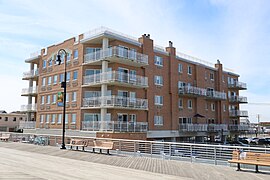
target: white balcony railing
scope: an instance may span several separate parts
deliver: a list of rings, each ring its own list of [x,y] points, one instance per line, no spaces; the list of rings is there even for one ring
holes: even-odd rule
[[[233,82],[229,82],[228,85],[229,88],[236,88],[243,89],[247,89],[247,84],[242,82],[236,81],[235,82],[231,83]]]
[[[182,86],[184,87],[179,87],[179,94],[186,94],[193,95],[202,96],[206,96],[207,90],[205,89],[192,86]]]
[[[249,125],[234,125],[232,124],[228,126],[229,130],[232,131],[247,131],[251,128],[250,127]]]
[[[208,127],[208,131],[215,131],[213,132],[220,131],[228,131],[228,125],[226,124],[209,124]]]
[[[19,125],[19,129],[35,129],[36,127],[36,122],[34,121],[20,121]]]
[[[110,48],[109,48],[104,51],[102,50],[91,53],[85,54],[84,57],[84,62],[85,64],[94,62],[99,61],[103,59],[109,59],[113,57],[117,57],[122,59],[126,61],[130,61],[135,62],[141,64],[148,65],[148,56],[144,54],[139,53],[134,51],[129,50],[119,47],[115,46]]]
[[[34,87],[26,88],[22,89],[22,90],[21,94],[23,95],[36,94],[38,89],[38,87],[36,86]]]
[[[107,121],[103,122],[97,121],[82,121],[82,130],[87,131],[104,131],[123,132],[146,132],[148,129],[148,123],[146,122],[129,122],[111,121]]]
[[[39,75],[39,69],[34,69],[36,70],[33,70],[26,72],[23,73],[23,78],[32,78]]]
[[[230,110],[229,112],[229,116],[232,117],[248,117],[248,111],[233,110]]]
[[[26,105],[22,105],[21,107],[21,111],[36,111],[37,109],[37,105],[35,104],[30,104]]]
[[[92,85],[104,83],[115,83],[115,82],[119,83],[128,84],[134,86],[148,87],[148,78],[146,77],[135,75],[131,75],[127,73],[123,73],[118,71],[111,71],[109,72],[103,73],[86,76],[84,76],[83,81],[83,85]]]
[[[208,125],[206,124],[179,124],[179,129],[180,131],[195,132],[206,132],[208,129]]]
[[[207,95],[205,95],[209,98],[213,99],[217,99],[226,100],[227,99],[226,94],[227,93],[216,91],[207,91]]]
[[[83,98],[83,107],[87,108],[88,107],[98,107],[119,108],[135,109],[140,110],[147,110],[148,108],[148,100],[146,99],[131,98],[127,97],[117,96],[105,96],[103,97],[99,97]]]
[[[239,96],[232,96],[230,97],[229,98],[229,102],[236,103],[247,103],[247,97]]]

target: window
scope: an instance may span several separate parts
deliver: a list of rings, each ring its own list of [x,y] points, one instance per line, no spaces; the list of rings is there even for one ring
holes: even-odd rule
[[[8,117],[5,117],[5,121],[8,121]]]
[[[188,74],[191,75],[192,75],[192,67],[190,66],[188,66]]]
[[[76,124],[76,114],[74,114],[76,113],[72,114],[72,118],[71,122],[72,124]]]
[[[51,104],[50,103],[51,96],[49,94],[47,97],[47,104]]]
[[[164,97],[160,96],[155,95],[155,105],[163,105],[163,98]]]
[[[205,80],[207,80],[207,76],[208,74],[205,70]]]
[[[130,81],[136,81],[136,71],[134,70],[130,70]]]
[[[40,123],[43,123],[44,121],[44,115],[40,115]]]
[[[223,111],[226,112],[226,104],[224,104],[223,107]]]
[[[43,66],[41,67],[46,68],[46,62],[48,61],[44,60],[43,61]]]
[[[13,117],[13,121],[16,121],[16,117]]]
[[[178,64],[178,72],[181,73],[183,72],[183,68],[182,64]]]
[[[101,95],[101,92],[99,91],[85,91],[84,94],[84,98],[98,97],[102,96]]]
[[[211,103],[211,110],[214,111],[215,111],[215,104],[213,103]]]
[[[179,119],[179,123],[182,124],[192,124],[192,118],[184,117],[180,117]]]
[[[64,80],[64,74],[63,73],[59,75],[59,82],[63,82]]]
[[[157,85],[162,86],[163,84],[163,77],[161,76],[155,76],[155,85]]]
[[[205,110],[208,110],[208,103],[206,101],[205,106]]]
[[[70,81],[70,77],[71,73],[69,72],[67,72],[67,75],[66,80],[69,81]]]
[[[48,85],[51,85],[52,79],[51,75],[49,78],[48,76]]]
[[[214,81],[214,73],[210,73],[210,80]]]
[[[47,114],[46,119],[46,120],[47,125],[50,121],[50,116],[51,115]]]
[[[52,66],[52,58],[50,58],[48,62],[48,66]]]
[[[57,77],[59,76],[55,75],[54,74],[53,83],[53,84],[57,84]]]
[[[71,54],[69,53],[67,53],[67,61],[70,61],[71,57]],[[64,58],[63,59],[64,61]]]
[[[84,113],[84,121],[100,121],[100,114],[94,113]]]
[[[56,114],[52,114],[51,124],[54,124],[56,119]]]
[[[163,66],[163,58],[159,56],[155,56],[155,57],[154,61],[155,65],[159,66]]]
[[[69,93],[66,93],[66,102],[69,102]]]
[[[55,104],[56,102],[56,97],[57,97],[55,93],[53,96],[52,94],[52,104]]]
[[[157,126],[163,126],[163,116],[154,116],[154,125]]]
[[[130,122],[136,122],[136,114],[131,114],[128,116],[130,116],[129,120],[130,118]]]
[[[189,99],[188,102],[188,109],[192,109],[192,100]]]
[[[65,124],[68,124],[69,120],[69,114],[65,114]]]
[[[45,97],[43,96],[41,96],[41,104],[44,104],[45,102]]]
[[[77,80],[78,78],[78,71],[74,71],[73,74],[73,80]]]
[[[78,49],[75,49],[73,53],[73,59],[78,59]]]
[[[77,92],[72,92],[72,102],[75,102],[77,97]]]
[[[62,120],[62,114],[58,114],[58,119],[57,123],[60,124],[61,124]]]
[[[178,104],[179,108],[183,108],[183,99],[181,97],[178,102]]]
[[[46,77],[43,77],[42,80],[42,86],[45,86],[46,84]]]

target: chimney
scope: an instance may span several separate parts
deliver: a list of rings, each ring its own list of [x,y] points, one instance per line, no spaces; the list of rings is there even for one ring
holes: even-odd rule
[[[171,41],[169,41],[169,47],[173,47],[173,42]]]

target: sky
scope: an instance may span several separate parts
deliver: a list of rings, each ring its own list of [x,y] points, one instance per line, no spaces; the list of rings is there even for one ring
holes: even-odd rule
[[[168,46],[168,41],[172,41],[177,51],[188,54],[213,63],[219,59],[223,65],[241,76],[239,81],[247,83],[248,91],[240,91],[240,95],[248,97],[249,104],[241,105],[241,110],[249,110],[249,118],[251,122],[257,122],[258,114],[261,121],[270,121],[270,116],[268,112],[270,107],[270,69],[270,1],[266,0],[152,0],[45,0],[0,0],[0,61],[1,65],[0,78],[1,82],[0,95],[0,110],[13,111],[20,110],[20,106],[27,103],[27,97],[21,97],[21,90],[28,87],[27,81],[22,81],[22,74],[29,70],[29,65],[23,61],[29,58],[30,54],[48,46],[93,29],[104,26],[135,37],[139,37],[143,34],[150,34],[155,43],[164,47]]]

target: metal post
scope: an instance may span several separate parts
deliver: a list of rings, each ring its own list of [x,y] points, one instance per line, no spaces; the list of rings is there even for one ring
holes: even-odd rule
[[[217,153],[216,155],[217,151],[216,153],[216,147],[214,147],[214,164],[217,165]]]

